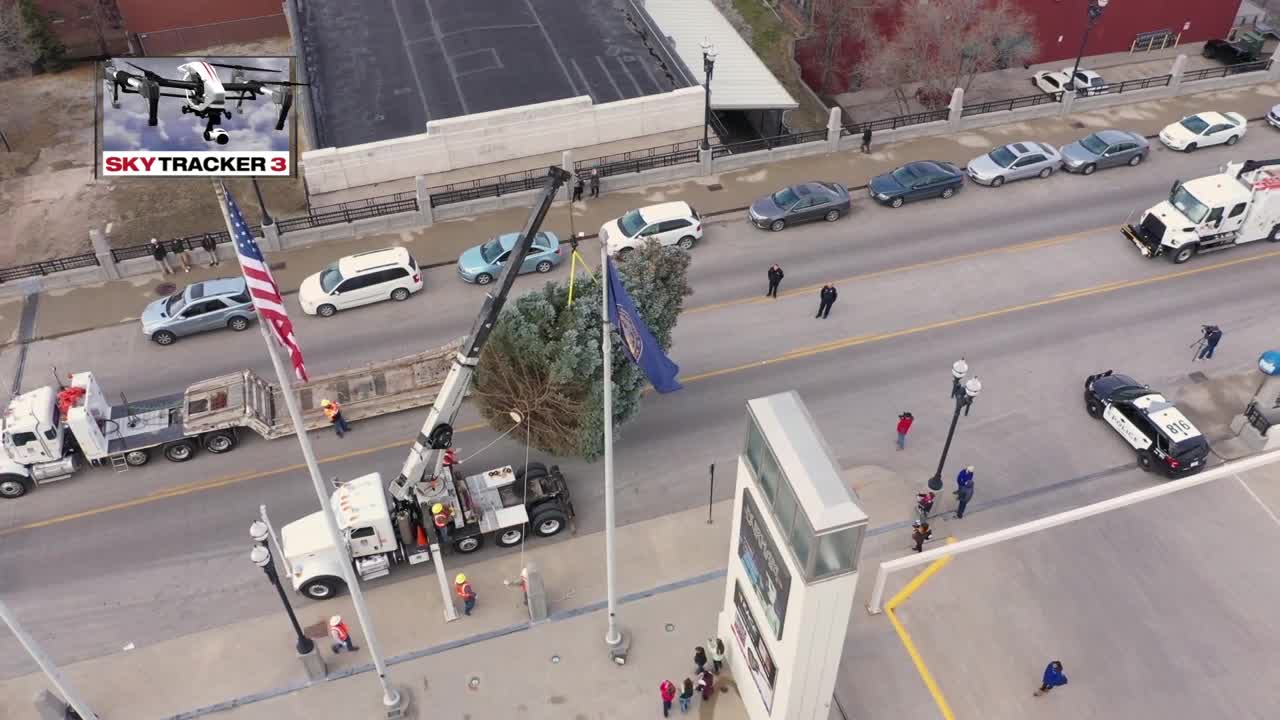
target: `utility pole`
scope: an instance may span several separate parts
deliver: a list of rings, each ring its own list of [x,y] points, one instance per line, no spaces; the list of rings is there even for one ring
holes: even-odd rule
[[[69,686],[59,670],[32,638],[19,624],[16,617],[4,602],[0,600],[0,617],[20,643],[44,673],[63,700],[84,720],[97,720],[99,716],[91,711],[86,702]]]

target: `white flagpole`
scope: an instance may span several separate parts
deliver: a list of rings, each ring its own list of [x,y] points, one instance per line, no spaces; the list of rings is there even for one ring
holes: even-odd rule
[[[612,649],[622,644],[622,635],[616,623],[615,560],[614,536],[615,516],[613,458],[613,436],[612,377],[611,326],[609,308],[609,283],[608,279],[609,261],[606,244],[602,242],[601,247],[603,384],[605,503],[605,531],[608,627],[605,641]]]
[[[276,348],[276,344],[264,318],[259,317],[258,323],[268,350],[298,441],[325,519],[331,542],[336,548],[345,549],[346,545],[332,510],[329,497],[303,420],[302,413],[292,382],[295,373],[286,367]],[[375,635],[372,619],[365,604],[363,594],[350,562],[338,563],[352,599],[353,605],[364,634],[364,641],[372,657],[383,692],[383,704],[388,709],[401,707],[402,701],[399,692],[389,684],[386,666],[382,658]],[[229,231],[234,239],[235,232],[228,214],[224,186],[216,182],[220,204]]]
[[[44,653],[31,636],[21,627],[16,618],[6,604],[0,601],[0,617],[20,643],[27,651],[44,673],[65,702],[84,720],[96,720],[98,717],[78,695],[72,691],[56,666]]]

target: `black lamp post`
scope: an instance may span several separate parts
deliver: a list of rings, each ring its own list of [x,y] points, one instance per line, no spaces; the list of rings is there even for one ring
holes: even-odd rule
[[[966,417],[974,399],[979,395],[983,386],[976,376],[965,381],[964,377],[968,370],[967,363],[962,359],[953,364],[952,371],[953,376],[952,397],[955,401],[955,407],[952,420],[936,472],[928,481],[929,489],[936,492],[943,488],[942,473],[960,414],[963,408]]]
[[[701,45],[703,53],[705,79],[704,90],[705,105],[704,110],[704,135],[701,149],[705,151],[710,149],[709,138],[709,127],[711,115],[710,101],[711,85],[715,62],[717,55],[713,46],[707,38]]]
[[[1095,24],[1102,15],[1105,8],[1111,0],[1089,0],[1087,12],[1087,23],[1078,54],[1072,71],[1068,81],[1072,90],[1078,90],[1076,87],[1076,75],[1088,40],[1089,34]]]
[[[265,524],[260,521],[255,521],[251,527],[250,533],[255,542],[250,557],[253,563],[264,571],[271,583],[276,588],[296,635],[296,650],[299,655],[308,655],[314,650],[314,642],[304,634],[281,583],[269,549],[263,542],[267,534]]]
[[[251,180],[263,217],[262,225],[272,225],[273,221],[268,212],[259,185],[257,177],[255,175]]]

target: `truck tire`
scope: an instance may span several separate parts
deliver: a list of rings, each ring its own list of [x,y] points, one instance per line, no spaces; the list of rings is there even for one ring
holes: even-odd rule
[[[551,507],[540,511],[532,518],[531,523],[534,534],[540,537],[551,537],[560,533],[568,523],[568,516],[559,508]]]
[[[313,600],[327,600],[337,595],[345,585],[340,579],[330,576],[323,576],[306,581],[298,591],[304,596]]]
[[[15,499],[23,496],[32,489],[33,484],[30,479],[18,474],[4,474],[0,476],[0,498],[7,499]]]
[[[545,477],[547,474],[547,469],[545,465],[539,462],[534,461],[528,463],[527,470],[527,475],[529,479]],[[517,482],[524,481],[526,468],[522,468],[515,469],[515,475]]]
[[[209,452],[215,454],[219,454],[228,452],[235,448],[237,444],[237,439],[235,433],[230,430],[221,430],[209,433],[204,436],[202,440],[203,448]]]
[[[455,551],[461,554],[469,554],[477,551],[483,547],[484,538],[481,534],[456,539],[452,544]]]
[[[163,449],[164,456],[171,462],[179,463],[188,461],[195,456],[197,447],[194,441],[188,439],[184,439],[166,445]]]
[[[146,449],[140,449],[127,452],[124,457],[126,464],[132,467],[139,467],[148,463],[150,458],[150,452]]]
[[[502,529],[494,533],[494,542],[499,547],[507,548],[517,546],[524,540],[527,526],[523,525]]]
[[[1170,256],[1171,259],[1174,264],[1181,264],[1187,262],[1196,254],[1198,247],[1196,243],[1190,243],[1183,246]]]

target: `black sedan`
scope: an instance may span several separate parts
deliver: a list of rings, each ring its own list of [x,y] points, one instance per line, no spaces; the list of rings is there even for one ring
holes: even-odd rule
[[[807,182],[787,187],[753,202],[748,213],[750,221],[756,226],[777,232],[790,225],[822,219],[831,223],[850,211],[851,201],[847,187],[841,184],[826,182]]]
[[[869,184],[869,192],[877,202],[896,208],[908,201],[935,197],[950,198],[965,183],[963,170],[952,163],[939,161],[918,161],[906,164],[888,173],[874,177]]]

